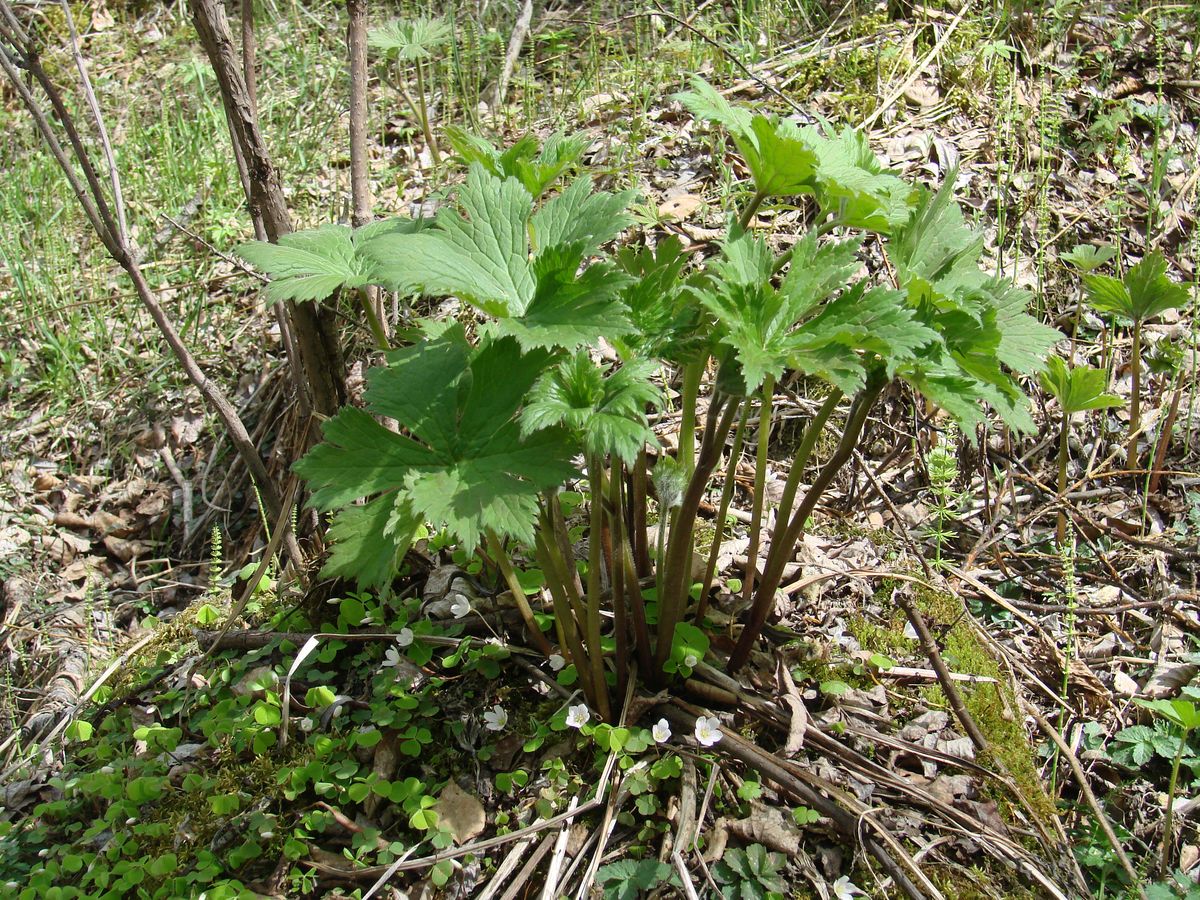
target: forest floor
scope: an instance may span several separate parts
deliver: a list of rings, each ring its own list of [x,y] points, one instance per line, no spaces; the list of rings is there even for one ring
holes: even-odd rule
[[[673,96],[700,73],[736,104],[862,128],[888,167],[935,188],[954,172],[957,199],[982,235],[986,265],[1030,292],[1039,317],[1068,335],[1059,352],[1103,370],[1119,404],[1069,418],[1067,491],[1057,491],[1061,404],[1032,378],[1036,432],[958,435],[912,394],[889,395],[800,549],[772,624],[773,643],[723,705],[700,693],[685,698],[719,714],[727,738],[711,749],[682,734],[660,747],[638,715],[655,701],[635,699],[620,737],[562,727],[573,689],[542,660],[509,643],[486,568],[436,534],[419,542],[412,571],[391,597],[331,586],[317,598],[275,571],[248,588],[270,530],[227,438],[93,233],[9,84],[0,90],[0,644],[0,897],[90,897],[585,896],[902,897],[901,878],[929,897],[1200,897],[1200,592],[1200,422],[1195,305],[1200,301],[1200,5],[1006,0],[871,4],[768,0],[633,7],[539,3],[501,105],[493,97],[518,10],[484,1],[452,12],[399,3],[371,10],[373,24],[430,11],[454,16],[453,50],[428,65],[433,132],[454,123],[503,143],[560,130],[586,137],[586,166],[607,189],[635,189],[634,217],[647,243],[674,236],[691,252],[710,253],[748,176]],[[226,388],[277,476],[288,465],[267,451],[294,414],[279,330],[258,278],[234,254],[252,235],[215,81],[182,5],[71,6],[123,180],[126,210],[150,282],[206,373]],[[343,5],[270,1],[258,11],[259,116],[299,228],[350,219]],[[377,213],[418,216],[452,197],[463,167],[432,155],[387,66],[372,66],[370,167]],[[1150,319],[1144,331],[1138,466],[1125,465],[1133,347],[1129,328],[1085,303],[1084,271],[1120,275],[1157,250],[1190,299]],[[738,478],[711,622],[718,629],[736,620],[748,545],[750,478]],[[802,421],[816,406],[803,378],[781,385],[765,496],[777,500]],[[66,84],[75,74],[61,6],[16,7],[45,36],[49,69]],[[352,394],[378,357],[365,330],[346,324]],[[838,796],[855,835],[796,795]],[[218,653],[206,645],[241,595],[250,599]],[[883,842],[913,868],[884,872],[865,848]],[[459,622],[448,611],[461,590],[484,613]],[[397,653],[395,633],[423,627],[421,649]],[[655,421],[664,448],[678,441],[678,415]],[[517,574],[536,596],[539,572],[530,564]],[[1075,538],[1055,545],[1061,511]],[[946,697],[946,669],[961,697]]]

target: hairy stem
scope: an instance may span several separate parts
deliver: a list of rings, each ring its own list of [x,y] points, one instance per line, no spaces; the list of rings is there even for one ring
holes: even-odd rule
[[[1179,771],[1183,754],[1187,746],[1187,741],[1190,731],[1186,729],[1180,729],[1179,739],[1180,743],[1173,760],[1168,788],[1159,866],[1159,879],[1164,879],[1168,876],[1171,845],[1173,840],[1174,803]]]
[[[1057,491],[1057,500],[1061,505],[1064,501],[1064,495],[1066,490],[1069,455],[1069,433],[1070,415],[1064,410],[1060,435],[1057,459],[1058,476]],[[1063,547],[1066,540],[1067,518],[1065,510],[1061,506],[1057,515],[1056,542],[1058,547]]]
[[[632,550],[637,574],[640,579],[649,576],[653,570],[650,558],[646,519],[648,496],[648,452],[643,448],[638,455],[631,478],[632,501],[631,506],[631,528]]]
[[[715,577],[717,562],[723,537],[726,520],[731,503],[735,480],[736,470],[740,459],[750,405],[744,403],[738,424],[735,429],[729,464],[726,471],[716,525],[716,530],[707,561],[703,585],[696,612],[696,621],[702,620],[707,610],[708,599]]]
[[[675,519],[678,525],[671,534],[665,560],[659,562],[663,569],[663,589],[659,596],[658,642],[655,655],[655,670],[660,669],[670,652],[675,626],[682,617],[686,600],[694,533],[695,520],[710,477],[721,457],[721,449],[732,427],[741,402],[737,399],[715,395],[710,409],[696,467],[691,476]]]
[[[704,361],[693,361],[684,366],[681,399],[681,418],[678,459],[685,473],[690,476],[695,464],[695,444],[696,406],[704,365]]]
[[[753,596],[753,586],[757,571],[765,497],[764,497],[770,433],[770,426],[775,379],[768,374],[762,387],[762,399],[760,409],[754,482],[747,562],[743,587],[745,603],[749,604]]]
[[[1131,375],[1132,379],[1126,469],[1135,470],[1138,466],[1138,452],[1137,447],[1141,413],[1141,359],[1142,323],[1140,320],[1133,322],[1132,335]]]
[[[740,217],[738,222],[738,226],[743,232],[748,230],[755,214],[768,195],[763,191],[759,189],[753,196]]]
[[[537,649],[548,657],[553,653],[552,648],[537,624],[523,588],[520,584],[502,541],[493,530],[487,529],[486,534],[488,554],[499,568],[530,633],[531,638]]]
[[[596,688],[600,705],[596,710],[606,722],[611,718],[604,675],[600,625],[602,550],[601,532],[603,527],[603,473],[601,459],[597,456],[592,456],[587,463],[590,492],[590,519],[585,628],[587,650],[591,667],[591,678]]]
[[[791,463],[790,469],[776,514],[777,529],[781,523],[788,522],[801,478],[825,425],[844,395],[840,390],[835,388],[806,427],[804,435]]]
[[[629,670],[629,626],[627,612],[629,608],[625,590],[626,571],[623,562],[625,540],[624,533],[623,498],[623,477],[619,462],[614,458],[608,481],[608,500],[607,509],[611,539],[610,574],[614,621],[615,657],[617,674],[616,697],[625,697]]]
[[[832,458],[825,464],[782,534],[774,534],[762,579],[755,595],[749,618],[733,651],[727,669],[732,673],[741,667],[749,657],[750,652],[774,606],[775,593],[779,586],[787,563],[794,554],[795,548],[804,531],[805,524],[820,498],[852,455],[874,402],[887,384],[886,379],[877,375],[855,398],[842,437]]]
[[[419,59],[415,61],[418,91],[417,101],[419,106],[418,113],[423,132],[434,165],[440,165],[441,157],[433,135],[428,113],[426,97],[426,86],[423,62]]]

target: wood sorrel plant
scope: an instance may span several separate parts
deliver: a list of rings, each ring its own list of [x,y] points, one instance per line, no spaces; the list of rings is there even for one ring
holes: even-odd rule
[[[508,559],[514,542],[532,551],[545,575],[558,643],[575,667],[588,702],[602,717],[610,717],[609,684],[623,681],[636,657],[639,672],[652,683],[689,673],[710,649],[702,627],[712,560],[696,605],[692,574],[697,510],[713,483],[729,438],[740,449],[752,402],[760,407],[760,435],[768,430],[774,386],[791,369],[828,384],[827,399],[806,427],[769,534],[762,526],[765,453],[759,453],[751,541],[765,550],[764,570],[745,573],[751,608],[728,667],[743,665],[772,610],[777,587],[819,499],[852,455],[875,401],[891,383],[905,381],[974,434],[988,404],[1015,429],[1032,427],[1015,373],[1037,372],[1058,334],[1025,314],[1028,295],[977,267],[982,241],[965,224],[951,194],[953,178],[937,193],[908,183],[882,168],[860,133],[823,131],[732,106],[702,80],[680,99],[692,112],[727,129],[753,177],[753,198],[731,221],[718,253],[705,260],[690,260],[673,239],[650,249],[603,250],[629,227],[629,194],[596,193],[586,174],[540,203],[520,181],[474,161],[456,204],[431,223],[375,223],[368,234],[325,228],[295,242],[305,255],[282,259],[252,248],[247,254],[276,278],[275,296],[293,296],[309,278],[375,284],[405,293],[458,298],[480,315],[475,326],[427,321],[416,345],[392,352],[369,376],[364,409],[346,408],[325,425],[325,440],[295,466],[313,489],[312,504],[332,514],[333,549],[324,572],[379,586],[389,584],[419,524],[442,528],[471,550],[481,545],[510,585],[536,640],[544,642]],[[647,412],[659,399],[649,374],[665,363],[683,373],[683,424],[678,459],[661,456],[652,474]],[[780,255],[754,231],[755,214],[764,204],[806,198],[813,224]],[[558,491],[583,476],[591,497],[586,578],[579,579]],[[799,486],[822,429],[848,399],[839,442],[805,492]],[[652,555],[646,534],[652,482],[659,483],[660,551]],[[863,244],[876,242],[887,258],[883,267],[864,264]],[[619,364],[599,365],[591,352],[604,344],[617,350]],[[375,416],[397,420],[402,432],[388,431]],[[727,473],[721,508],[728,506],[732,478]],[[703,374],[716,371],[706,392]]]

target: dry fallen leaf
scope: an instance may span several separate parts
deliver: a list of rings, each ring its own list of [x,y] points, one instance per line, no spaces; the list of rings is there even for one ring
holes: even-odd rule
[[[478,799],[461,788],[451,779],[439,796],[435,809],[438,815],[438,823],[450,831],[456,843],[461,845],[475,837],[483,831],[486,821],[484,808]]]
[[[658,214],[661,219],[668,220],[686,220],[704,205],[704,200],[701,196],[689,193],[669,197],[658,206]]]

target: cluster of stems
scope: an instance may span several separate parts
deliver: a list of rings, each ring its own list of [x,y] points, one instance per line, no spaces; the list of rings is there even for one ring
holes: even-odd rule
[[[553,605],[556,637],[565,657],[576,666],[581,690],[598,715],[613,718],[612,688],[622,695],[633,664],[651,686],[662,686],[677,624],[687,620],[703,621],[716,573],[716,566],[734,486],[734,476],[752,422],[750,414],[757,400],[758,418],[748,566],[743,582],[750,605],[747,619],[727,666],[733,672],[745,664],[774,607],[775,595],[819,499],[851,457],[874,402],[888,381],[878,372],[853,399],[838,445],[799,500],[801,481],[823,429],[844,396],[835,388],[808,423],[791,465],[772,531],[766,529],[765,484],[774,381],[769,378],[755,397],[740,397],[714,389],[702,416],[697,409],[701,378],[685,370],[683,424],[678,457],[688,478],[677,506],[659,506],[664,541],[652,555],[646,526],[650,500],[649,456],[643,452],[630,466],[613,457],[586,460],[590,497],[586,577],[580,577],[558,494],[543,494],[534,551]],[[723,463],[724,476],[716,525],[698,594],[692,590],[699,512]],[[651,626],[647,613],[649,588],[656,588],[657,619]],[[755,571],[760,547],[766,547],[762,573]]]

